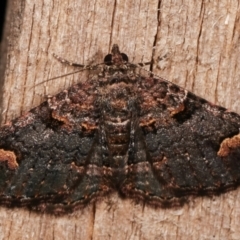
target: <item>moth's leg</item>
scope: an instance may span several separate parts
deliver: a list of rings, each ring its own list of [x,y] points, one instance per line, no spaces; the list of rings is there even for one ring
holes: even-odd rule
[[[144,66],[152,64],[152,61],[148,62],[135,64],[140,67],[144,67]]]
[[[153,63],[151,60],[150,62],[140,63],[134,64],[136,63],[130,63],[132,62],[129,63],[130,67],[136,68],[140,68],[141,69],[145,66],[149,65]]]

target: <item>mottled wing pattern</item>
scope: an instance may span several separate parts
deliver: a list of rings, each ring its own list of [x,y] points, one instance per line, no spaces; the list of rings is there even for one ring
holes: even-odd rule
[[[85,166],[91,161],[88,157],[95,145],[97,137],[96,131],[97,127],[97,121],[99,113],[95,103],[95,92],[96,87],[94,83],[90,81],[72,86],[69,90],[64,91],[55,96],[50,98],[39,106],[31,110],[31,111],[0,128],[0,184],[1,202],[10,205],[30,205],[33,207],[43,202],[61,203],[76,187],[83,177],[87,175]],[[88,193],[83,190],[82,195],[87,197]],[[46,204],[41,204],[44,210]]]
[[[27,206],[32,208],[60,213],[75,209],[79,205],[87,202],[97,196],[106,194],[114,190],[127,197],[144,200],[149,203],[159,206],[171,206],[181,203],[186,195],[210,194],[233,188],[240,184],[240,116],[221,107],[216,106],[197,96],[161,78],[139,76],[135,72],[137,65],[129,63],[126,55],[120,52],[118,46],[114,43],[111,54],[105,56],[105,63],[100,74],[84,82],[76,85],[52,97],[31,111],[0,128],[0,202],[10,206]],[[76,64],[57,58],[62,62],[78,66],[83,66]]]
[[[129,166],[132,172],[122,191],[129,196],[136,195],[157,205],[167,205],[180,204],[179,199],[187,195],[206,194],[216,193],[236,187],[240,182],[240,116],[221,107],[216,106],[197,96],[173,84],[162,79],[150,77],[139,80],[138,94],[140,98],[140,108],[139,125],[142,131],[139,130],[138,139],[142,139],[141,151],[144,152],[144,159],[139,163]]]

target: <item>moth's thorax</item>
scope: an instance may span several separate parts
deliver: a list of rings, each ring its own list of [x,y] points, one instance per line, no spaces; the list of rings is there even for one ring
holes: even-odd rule
[[[129,86],[127,87],[134,87],[135,84],[136,86],[137,77],[136,79],[135,69],[132,68],[126,64],[119,66],[106,66],[100,74],[99,73],[98,83],[100,87],[103,87],[104,91],[108,90],[109,89],[110,90],[112,85],[116,83],[125,83]],[[119,85],[118,88],[120,88],[123,86]]]
[[[106,77],[110,77],[116,75],[126,75],[133,74],[135,72],[135,68],[134,68],[127,63],[122,63],[118,65],[114,65],[108,66],[109,65],[104,66],[103,72]]]

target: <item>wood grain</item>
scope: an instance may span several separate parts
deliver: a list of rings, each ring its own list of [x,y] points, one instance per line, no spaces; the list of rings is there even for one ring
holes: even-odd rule
[[[7,54],[3,55],[7,64],[2,92],[3,100],[1,105],[2,113],[2,123],[16,117],[41,103],[47,95],[52,95],[66,88],[75,82],[85,80],[88,76],[88,72],[84,72],[37,85],[41,81],[76,70],[71,67],[63,66],[52,57],[52,52],[72,61],[86,64],[100,62],[109,51],[113,43],[118,43],[123,52],[127,53],[132,62],[144,62],[154,59],[153,72],[158,75],[176,83],[210,101],[240,113],[240,66],[239,62],[240,50],[240,20],[239,1],[222,0],[218,1],[160,1],[152,0],[148,1],[126,0],[111,1],[107,0],[83,1],[74,0],[66,2],[57,0],[50,1],[46,0],[19,1],[15,0],[9,3],[7,29],[5,37],[8,41]],[[119,198],[116,194],[72,214],[61,217],[32,212],[24,209],[14,209],[0,208],[0,239],[163,239],[239,239],[240,191],[236,190],[219,196],[193,199],[183,207],[172,209],[156,209]]]

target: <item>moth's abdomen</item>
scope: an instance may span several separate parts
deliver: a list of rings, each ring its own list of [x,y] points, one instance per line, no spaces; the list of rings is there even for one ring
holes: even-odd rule
[[[104,127],[106,136],[106,140],[108,148],[110,160],[110,166],[114,168],[122,168],[126,165],[128,157],[128,151],[130,139],[131,123],[131,119],[127,116],[123,117],[115,117],[105,116],[105,122]]]

